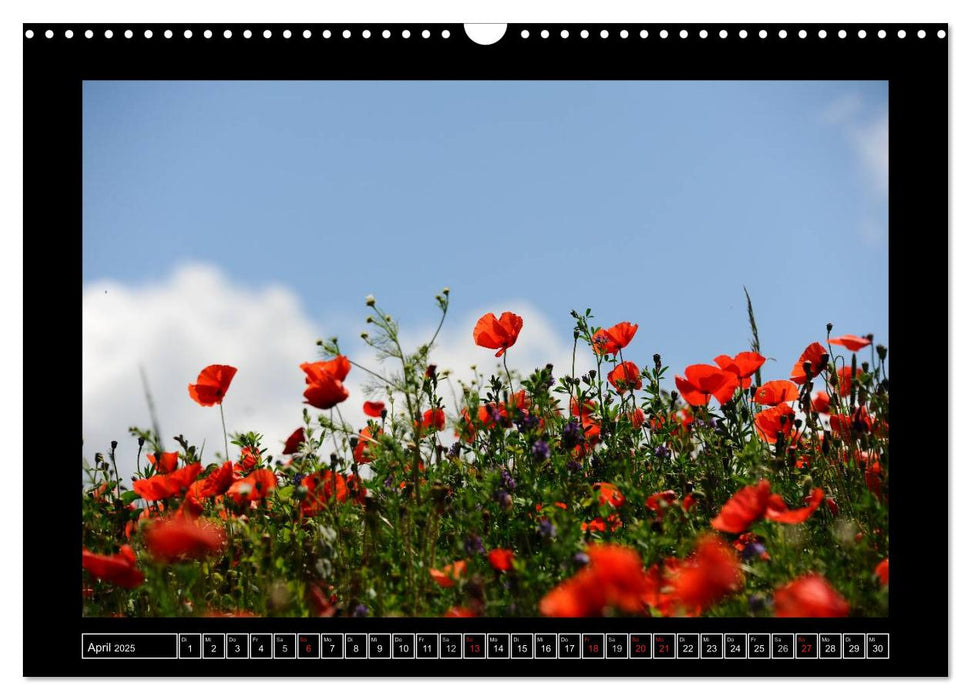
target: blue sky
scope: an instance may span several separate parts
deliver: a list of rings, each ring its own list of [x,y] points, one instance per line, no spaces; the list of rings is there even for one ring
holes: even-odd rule
[[[591,307],[604,326],[626,319],[641,325],[631,353],[643,365],[658,351],[675,370],[747,349],[749,337],[742,286],[747,285],[754,302],[765,354],[779,359],[767,372],[783,377],[807,342],[822,338],[830,320],[838,333],[872,333],[886,343],[888,323],[887,192],[887,85],[882,82],[85,82],[83,121],[83,273],[86,289],[139,291],[163,286],[188,265],[213,265],[237,291],[286,288],[317,337],[339,333],[352,351],[365,314],[364,296],[372,293],[408,327],[425,327],[435,321],[434,294],[449,285],[455,319],[521,302],[565,345],[571,338],[570,309]],[[90,364],[109,361],[89,350]]]

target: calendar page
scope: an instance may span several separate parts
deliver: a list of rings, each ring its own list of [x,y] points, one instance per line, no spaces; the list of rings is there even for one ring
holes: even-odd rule
[[[49,518],[64,521],[72,535],[45,545],[42,560],[57,573],[25,584],[25,609],[45,610],[63,631],[40,652],[25,642],[26,675],[538,675],[944,675],[947,659],[920,641],[947,626],[946,564],[947,487],[946,429],[928,417],[948,398],[934,378],[948,339],[920,320],[946,301],[948,26],[935,24],[617,24],[284,24],[24,25],[25,248],[57,289],[59,323],[28,314],[26,368],[43,385],[26,404],[57,396],[63,431],[81,442],[80,454],[55,447],[59,460],[81,460],[44,487]],[[48,625],[25,625],[25,638],[50,634]],[[25,464],[25,483],[36,483],[36,463]],[[926,615],[929,594],[944,614]]]

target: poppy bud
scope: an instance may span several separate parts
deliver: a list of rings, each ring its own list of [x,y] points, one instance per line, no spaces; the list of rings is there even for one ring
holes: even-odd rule
[[[872,333],[869,333],[865,336],[864,337],[872,343],[874,336]]]
[[[102,453],[98,452],[99,453],[95,453],[94,460],[95,458],[95,464],[98,465],[102,464],[104,461],[104,457]]]
[[[653,356],[654,365],[656,370],[660,370],[662,365],[661,361],[661,357],[660,354],[655,353]]]
[[[861,368],[864,373],[868,372],[869,370],[869,363],[865,361],[861,363]]]
[[[356,448],[359,442],[357,437],[355,436],[351,436],[348,441],[350,446],[352,450]]]
[[[831,323],[827,323],[826,325],[827,333],[829,333],[831,332],[833,328],[833,324]]]
[[[887,348],[883,345],[876,345],[876,351],[878,356],[880,360],[885,360],[887,353]]]
[[[671,401],[673,406],[677,400],[678,396],[678,392],[676,391],[671,391]]]
[[[138,447],[140,448],[144,446],[145,440],[143,437],[139,437],[138,440]]]
[[[111,442],[111,449],[113,450],[117,449],[118,443],[118,442],[114,440],[112,441]]]

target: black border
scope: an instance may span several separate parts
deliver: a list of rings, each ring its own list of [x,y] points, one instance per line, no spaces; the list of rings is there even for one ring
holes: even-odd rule
[[[895,365],[893,425],[929,425],[920,413],[928,406],[921,370],[928,369],[920,333],[927,329],[903,307],[915,290],[920,301],[945,304],[948,216],[948,40],[936,37],[943,24],[752,24],[510,25],[499,43],[481,47],[467,38],[462,25],[180,24],[61,25],[23,25],[35,35],[24,39],[24,375],[33,379],[25,397],[25,446],[47,445],[53,397],[59,418],[80,419],[81,169],[81,86],[83,80],[250,79],[332,80],[351,79],[434,80],[482,79],[889,80],[890,128],[890,340]],[[914,429],[896,429],[891,438],[900,467],[894,473],[895,507],[890,510],[893,567],[889,618],[827,620],[701,619],[575,620],[521,619],[82,619],[77,540],[60,523],[80,523],[77,487],[53,477],[48,463],[65,457],[32,449],[24,462],[24,674],[28,676],[182,675],[391,676],[519,675],[672,676],[945,676],[949,669],[947,550],[947,437]],[[890,632],[891,657],[888,661],[812,660],[583,660],[234,661],[82,660],[78,650],[81,632],[380,632]],[[61,308],[54,310],[29,290],[39,276]]]

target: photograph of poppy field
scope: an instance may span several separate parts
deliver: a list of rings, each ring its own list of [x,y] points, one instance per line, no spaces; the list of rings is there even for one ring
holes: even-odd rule
[[[79,601],[85,617],[644,618],[889,617],[890,472],[889,433],[888,84],[879,81],[104,81],[84,81],[82,367]]]
[[[455,390],[434,357],[435,336],[415,349],[401,346],[398,323],[370,296],[363,340],[385,361],[375,365],[343,354],[337,338],[317,342],[321,358],[299,366],[306,375],[302,419],[294,396],[296,429],[285,439],[229,430],[219,459],[201,461],[197,447],[180,438],[179,450],[162,452],[152,431],[133,429],[139,448],[138,472],[129,484],[120,479],[112,453],[94,455],[83,495],[84,614],[99,616],[627,616],[830,617],[886,615],[888,578],[888,405],[887,348],[868,337],[830,334],[809,342],[786,376],[765,376],[754,315],[752,345],[671,373],[658,354],[645,356],[636,321],[599,326],[590,311],[574,313],[574,353],[593,354],[596,369],[580,375],[546,365],[525,376],[509,371],[506,359],[529,324],[512,310],[480,317],[469,342],[503,360],[501,370]],[[213,363],[187,386],[186,400],[222,413],[240,368]],[[351,371],[371,377],[369,396],[352,396],[343,383]],[[362,401],[366,425],[344,422],[340,407]],[[436,299],[444,324],[451,295],[447,287]]]

